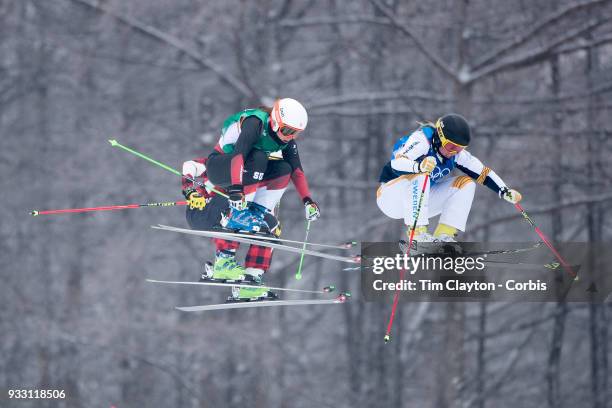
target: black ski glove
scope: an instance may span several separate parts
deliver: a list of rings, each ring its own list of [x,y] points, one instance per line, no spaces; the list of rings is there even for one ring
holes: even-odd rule
[[[240,185],[231,185],[227,190],[228,196],[228,200],[230,208],[240,211],[246,209],[247,205],[244,193],[243,192],[243,187]]]

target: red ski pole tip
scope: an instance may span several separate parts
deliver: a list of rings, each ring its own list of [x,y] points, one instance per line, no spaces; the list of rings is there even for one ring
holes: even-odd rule
[[[387,343],[390,341],[390,334],[389,336],[388,334],[384,336],[384,342]]]
[[[337,298],[337,300],[341,302],[345,302],[352,295],[348,292],[342,292]]]

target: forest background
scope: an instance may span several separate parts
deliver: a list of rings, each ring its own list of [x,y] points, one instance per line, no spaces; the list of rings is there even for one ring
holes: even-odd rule
[[[310,115],[309,127],[299,139],[300,156],[315,199],[321,205],[322,219],[312,224],[311,241],[396,241],[404,231],[401,222],[386,219],[374,204],[378,175],[396,139],[417,128],[416,120],[432,120],[449,111],[466,115],[474,131],[470,151],[499,173],[507,184],[523,193],[525,208],[555,241],[609,242],[612,235],[611,142],[612,74],[612,2],[608,0],[555,1],[447,0],[418,1],[374,0],[248,1],[146,0],[0,0],[0,134],[2,283],[0,287],[0,407],[125,407],[148,406],[205,407],[502,407],[611,407],[609,305],[559,304],[404,303],[399,310],[392,343],[381,341],[391,306],[359,300],[359,272],[343,272],[339,263],[306,257],[303,281],[293,280],[298,256],[276,252],[268,283],[311,289],[331,282],[356,294],[347,305],[186,314],[175,311],[173,306],[222,302],[226,292],[216,289],[156,287],[144,278],[195,280],[214,250],[208,241],[150,230],[152,223],[186,226],[183,208],[156,208],[95,214],[29,217],[29,210],[181,200],[179,178],[109,146],[110,137],[179,169],[183,161],[208,155],[217,140],[222,120],[231,113],[285,96],[302,100]],[[464,240],[493,242],[534,241],[536,237],[514,208],[483,187],[478,189]],[[280,215],[285,238],[304,238],[303,206],[292,187],[283,198]],[[5,391],[12,388],[53,388],[66,390],[66,401],[8,401]]]

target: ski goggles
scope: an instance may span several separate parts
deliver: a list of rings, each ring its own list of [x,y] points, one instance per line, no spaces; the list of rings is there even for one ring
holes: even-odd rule
[[[295,138],[299,132],[301,132],[303,129],[296,128],[282,122],[282,119],[280,114],[279,105],[279,101],[277,100],[274,105],[272,112],[273,112],[273,119],[276,123],[281,134],[288,137]]]
[[[441,119],[438,119],[436,123],[436,128],[441,144],[441,150],[449,155],[454,155],[460,152],[468,146],[462,145],[452,141],[447,138],[444,134]]]
[[[294,128],[293,128],[287,125],[286,125],[279,127],[280,132],[285,136],[294,136],[302,130]]]

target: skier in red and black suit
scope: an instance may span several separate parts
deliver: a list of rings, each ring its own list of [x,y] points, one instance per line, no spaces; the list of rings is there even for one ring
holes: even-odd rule
[[[228,195],[228,199],[195,187],[193,183],[184,178],[183,191],[190,203],[187,213],[188,224],[194,229],[210,229],[222,225],[227,229],[249,232],[279,232],[278,223],[272,212],[281,198],[291,178],[303,201],[307,220],[316,220],[320,215],[319,207],[311,198],[306,177],[302,169],[295,138],[306,126],[307,118],[305,109],[296,100],[285,98],[276,101],[273,108],[249,109],[230,116],[224,123],[221,137],[213,152],[207,159],[197,159],[184,163],[183,175],[207,178],[218,189],[223,189]],[[216,238],[216,258],[211,279],[229,281],[240,281],[246,278],[259,282],[264,272],[269,269],[271,258],[271,248],[252,245],[248,251],[244,268],[235,261],[235,253],[239,243]],[[266,296],[265,288],[243,289],[233,291],[235,298],[261,298]],[[281,156],[275,159],[269,156],[280,151]]]

